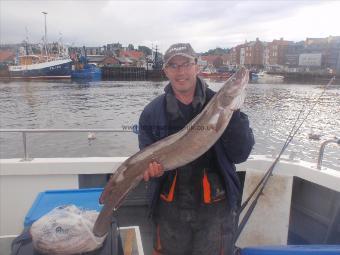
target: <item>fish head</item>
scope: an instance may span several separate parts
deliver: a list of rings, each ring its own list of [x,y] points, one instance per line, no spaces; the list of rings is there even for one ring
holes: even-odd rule
[[[217,95],[220,99],[217,101],[221,104],[219,105],[225,108],[229,106],[232,110],[236,110],[240,108],[242,105],[244,101],[245,97],[245,90],[247,83],[248,85],[249,77],[249,73],[247,69],[243,67],[241,67],[233,76],[228,79],[228,80],[220,90]]]
[[[244,91],[249,80],[249,72],[246,68],[242,67],[227,81],[226,91],[228,94],[229,95],[235,97],[239,95]]]

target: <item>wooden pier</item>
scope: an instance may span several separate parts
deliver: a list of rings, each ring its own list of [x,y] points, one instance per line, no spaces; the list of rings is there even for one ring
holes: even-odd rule
[[[295,73],[279,72],[268,72],[270,71],[266,72],[269,74],[276,75],[280,75],[284,76],[284,81],[289,83],[293,82],[304,83],[309,84],[324,83],[328,81],[333,77],[335,76],[335,80],[334,80],[333,84],[340,84],[340,79],[339,75],[329,74],[323,74],[311,72],[299,72]]]
[[[166,78],[162,70],[147,70],[143,67],[103,67],[101,68],[102,72],[102,79],[109,80],[165,80]]]

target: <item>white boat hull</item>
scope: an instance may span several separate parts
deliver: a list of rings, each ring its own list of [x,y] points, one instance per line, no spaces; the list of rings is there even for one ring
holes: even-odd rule
[[[69,57],[64,59],[58,59],[36,64],[25,65],[9,66],[9,72],[11,78],[24,78],[28,79],[49,78],[70,78],[71,76],[72,65],[72,61]]]

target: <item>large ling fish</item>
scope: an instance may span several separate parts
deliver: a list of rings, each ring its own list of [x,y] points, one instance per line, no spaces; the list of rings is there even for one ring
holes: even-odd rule
[[[147,169],[150,162],[155,161],[161,164],[165,171],[175,169],[191,162],[196,159],[207,151],[215,144],[226,128],[234,111],[240,108],[243,103],[245,95],[245,88],[248,82],[249,76],[248,70],[244,68],[240,68],[222,87],[213,97],[202,111],[180,131],[157,142],[143,149],[126,160],[114,173],[112,177],[107,184],[101,196],[104,205],[96,222],[93,230],[95,235],[100,237],[107,233],[112,215],[112,211],[117,209],[130,190],[132,189],[142,180],[144,171]]]

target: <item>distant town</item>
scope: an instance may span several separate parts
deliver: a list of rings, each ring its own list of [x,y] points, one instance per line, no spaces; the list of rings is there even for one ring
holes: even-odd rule
[[[221,73],[231,71],[240,66],[245,66],[255,72],[262,70],[272,73],[290,75],[299,74],[329,76],[340,74],[340,36],[331,36],[323,38],[306,38],[304,41],[296,42],[284,40],[283,38],[269,42],[262,41],[258,38],[254,41],[249,41],[231,48],[218,48],[212,49],[206,52],[199,53],[198,63],[202,73]],[[161,70],[163,64],[162,59],[162,55],[157,48],[150,48],[146,46],[135,46],[131,44],[124,46],[119,43],[113,43],[97,47],[69,47],[65,49],[69,57],[76,62],[81,56],[86,57],[88,63],[92,63],[99,67],[132,67],[141,68],[147,70]],[[0,45],[0,70],[4,73],[9,66],[18,64],[17,59],[19,55],[37,55],[42,54],[46,51],[41,44],[26,43],[28,41],[17,44],[7,44]],[[48,44],[48,53],[52,55],[59,55],[63,46],[58,42]]]

